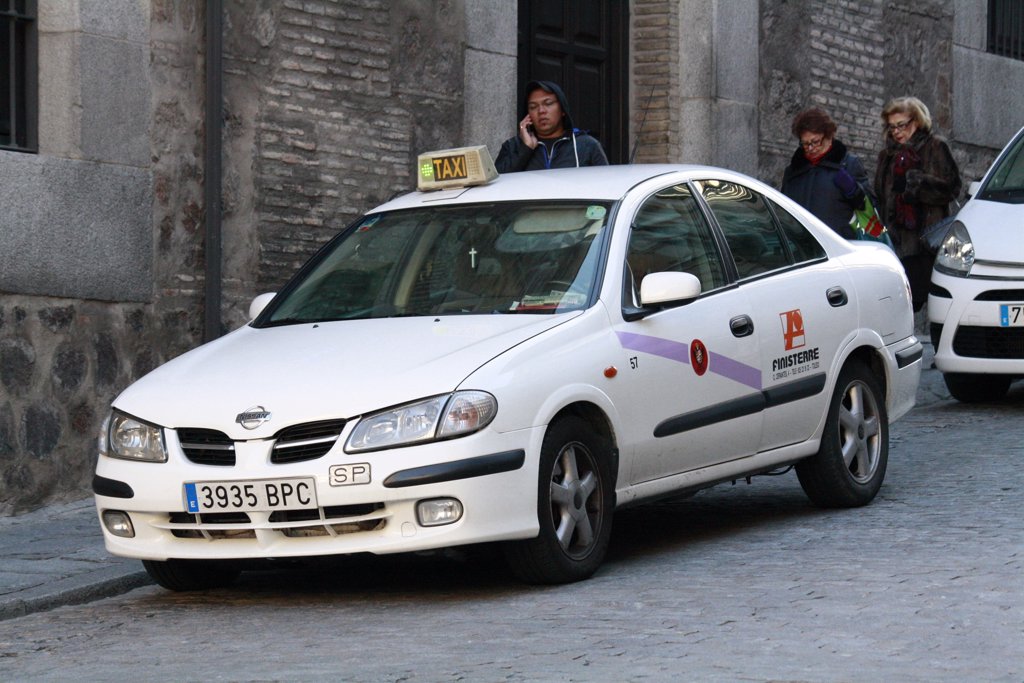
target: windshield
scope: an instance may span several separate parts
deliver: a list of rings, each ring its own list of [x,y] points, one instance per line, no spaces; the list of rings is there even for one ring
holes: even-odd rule
[[[607,203],[510,202],[483,205],[441,206],[369,215],[332,243],[287,287],[258,322],[259,326],[366,318],[504,313],[549,314],[580,309],[589,305],[595,284],[609,207]]]
[[[1019,134],[993,170],[988,181],[979,195],[980,199],[1018,204],[1024,202],[1024,134]]]

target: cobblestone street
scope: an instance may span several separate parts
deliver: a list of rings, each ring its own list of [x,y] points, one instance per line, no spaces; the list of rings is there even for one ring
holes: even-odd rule
[[[250,572],[230,591],[178,595],[150,586],[119,597],[0,622],[0,651],[6,680],[106,679],[130,676],[154,680],[573,681],[752,680],[797,681],[1021,681],[1024,675],[1024,522],[1021,518],[1024,390],[1017,385],[1006,403],[970,407],[944,399],[922,406],[892,427],[889,473],[878,499],[866,508],[828,512],[810,506],[793,475],[756,478],[753,484],[723,485],[689,499],[628,509],[617,516],[610,558],[595,578],[575,585],[545,588],[523,586],[508,578],[498,558],[487,551],[463,551],[441,556],[355,558],[292,571]]]

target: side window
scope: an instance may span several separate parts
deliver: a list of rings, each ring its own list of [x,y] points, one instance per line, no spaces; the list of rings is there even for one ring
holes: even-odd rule
[[[634,292],[638,291],[643,277],[652,272],[688,272],[700,279],[702,291],[708,291],[724,285],[726,281],[724,269],[711,232],[689,187],[685,185],[677,185],[658,192],[647,199],[637,212],[633,222],[627,255],[627,264],[632,275]]]
[[[35,152],[38,145],[36,119],[37,108],[37,36],[36,23],[37,9],[35,0],[0,0],[0,94],[0,149],[28,152]]]
[[[781,226],[785,238],[796,263],[815,260],[826,257],[826,253],[818,241],[804,225],[795,217],[776,203],[771,201],[772,206]]]
[[[743,186],[731,182],[716,180],[708,180],[698,183],[702,193],[725,236],[741,279],[774,270],[788,265],[788,257],[780,234],[764,198],[759,194]]]

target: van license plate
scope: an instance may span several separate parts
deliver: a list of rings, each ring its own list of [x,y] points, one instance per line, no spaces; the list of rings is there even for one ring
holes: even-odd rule
[[[1012,326],[1024,326],[1024,304],[1002,304],[1000,307],[1000,325],[1005,327]]]
[[[250,511],[269,511],[291,509],[306,509],[318,507],[316,496],[315,482],[314,478],[292,478],[294,479],[231,481],[194,482],[184,483],[184,496],[188,513]]]

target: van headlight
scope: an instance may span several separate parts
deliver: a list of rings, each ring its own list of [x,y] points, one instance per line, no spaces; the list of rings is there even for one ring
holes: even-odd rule
[[[960,277],[967,277],[975,259],[975,252],[971,238],[965,225],[959,221],[954,221],[938,250],[935,263],[935,269],[945,274]]]
[[[99,440],[100,455],[129,460],[152,462],[166,462],[168,458],[163,436],[162,428],[145,422],[119,411],[115,410],[105,419]]]
[[[351,434],[345,447],[346,452],[356,452],[408,445],[463,436],[481,430],[493,420],[497,410],[497,403],[494,397],[488,393],[474,390],[456,392],[406,404],[368,415],[362,418]]]

